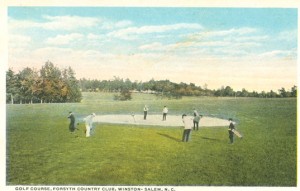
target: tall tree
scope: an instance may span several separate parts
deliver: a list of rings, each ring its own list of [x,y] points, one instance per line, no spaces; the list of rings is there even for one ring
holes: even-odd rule
[[[283,97],[287,97],[287,90],[286,92],[285,88],[280,88],[282,89],[279,89],[280,96]]]
[[[38,92],[40,87],[38,86],[39,78],[38,73],[32,69],[27,67],[21,71],[20,71],[18,75],[19,87],[20,94],[22,95],[20,99],[21,103],[22,101],[26,103],[33,103],[33,99],[37,99]]]
[[[49,61],[48,60],[42,68],[41,67],[40,73],[42,80],[42,88],[43,86],[42,95],[42,100],[44,100],[46,102],[60,102],[61,100],[60,92],[61,90],[61,86],[62,84],[60,83],[61,79],[61,71],[56,67]]]
[[[62,72],[63,76],[63,82],[61,85],[61,95],[63,99],[64,102],[78,102],[82,99],[82,95],[79,88],[78,81],[75,77],[75,73],[71,67],[67,68],[69,69],[66,69]]]
[[[17,76],[14,73],[10,68],[6,73],[6,94],[7,98],[6,99],[8,103],[8,101],[12,104],[14,104],[15,98],[19,93],[18,82]]]
[[[291,89],[291,96],[293,97],[297,97],[297,86],[294,85]]]

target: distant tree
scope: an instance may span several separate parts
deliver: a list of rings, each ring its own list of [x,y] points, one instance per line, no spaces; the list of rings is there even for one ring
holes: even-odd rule
[[[291,96],[293,97],[297,97],[297,86],[293,86],[291,89]]]
[[[79,81],[80,87],[83,91],[99,91],[120,92],[124,89],[140,91],[146,91],[150,90],[155,93],[158,98],[180,98],[183,96],[210,96],[245,97],[269,97],[273,98],[277,97],[292,97],[296,96],[297,90],[296,85],[292,88],[291,92],[287,91],[281,89],[281,94],[279,95],[273,91],[267,92],[263,91],[259,93],[255,91],[249,92],[244,88],[240,91],[235,91],[229,86],[223,86],[217,90],[213,90],[207,89],[207,84],[204,84],[204,89],[194,83],[189,84],[182,82],[178,84],[167,80],[159,80],[157,81],[153,79],[147,82],[140,82],[136,81],[132,82],[127,78],[125,81],[121,78],[114,76],[114,79],[110,80],[105,80],[101,81],[97,80],[90,80],[82,79]],[[116,99],[120,99],[120,95],[116,95]]]
[[[244,88],[243,87],[241,94],[242,97],[247,97],[249,94],[249,92]]]
[[[117,95],[118,94],[114,95],[114,100],[118,100],[122,101],[131,100],[132,98],[131,93],[128,89],[124,88],[125,89],[122,89],[120,93]]]
[[[132,83],[128,78],[124,81],[126,82],[123,82],[123,84],[121,88],[126,88],[124,89],[132,90],[133,88],[132,87]]]
[[[279,95],[275,94],[277,93],[271,90],[268,94],[268,97],[275,98]]]
[[[221,90],[219,89],[214,92],[214,96],[218,96],[217,97],[221,96]]]
[[[221,88],[215,91],[214,95],[220,97],[226,96],[226,94],[224,86],[221,87]],[[228,88],[227,89],[228,86],[226,87],[228,92]]]
[[[226,86],[224,90],[224,92],[223,96],[234,96],[235,94],[233,90],[230,86]]]
[[[253,91],[248,95],[251,97],[259,97],[259,93],[257,91]]]
[[[283,97],[287,97],[288,94],[286,90],[284,89],[286,88],[282,88],[280,89],[279,90],[280,96]]]

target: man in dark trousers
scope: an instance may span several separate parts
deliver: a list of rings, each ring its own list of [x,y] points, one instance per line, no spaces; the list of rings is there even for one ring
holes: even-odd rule
[[[166,117],[168,112],[168,108],[165,106],[164,105],[163,112],[163,121],[166,121]]]
[[[195,113],[194,112],[193,126],[193,130],[197,130],[198,132],[199,128],[199,122],[202,117],[202,115],[198,115]]]
[[[230,144],[233,144],[233,140],[234,132],[232,132],[236,129],[235,128],[232,118],[229,118],[230,125],[229,126],[228,130],[229,134]]]
[[[144,107],[144,120],[146,120],[148,111],[148,108],[146,104]]]
[[[183,114],[182,116],[182,120],[184,125],[184,129],[182,138],[182,142],[188,142],[190,140],[190,136],[193,124],[192,123],[193,118],[188,117],[186,114]]]
[[[71,112],[69,112],[69,114],[68,118],[70,119],[69,130],[71,133],[75,131],[75,118],[73,113]]]

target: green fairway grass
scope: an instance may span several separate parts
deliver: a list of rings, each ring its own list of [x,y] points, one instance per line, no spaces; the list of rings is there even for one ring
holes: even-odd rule
[[[178,100],[158,99],[155,95],[143,94],[133,94],[132,101],[114,101],[112,93],[83,93],[83,99],[81,103],[56,104],[7,105],[7,175],[6,179],[7,185],[153,185],[246,186],[296,186],[297,182],[296,170],[297,160],[297,124],[296,120],[297,108],[296,98],[276,99],[244,98],[186,97]],[[76,132],[77,138],[68,131],[68,112],[73,111],[78,120],[95,111],[96,115],[109,114],[142,114],[144,104],[149,105],[149,114],[160,114],[164,105],[168,106],[170,115],[183,113],[192,114],[193,108],[197,108],[200,114],[217,116],[221,118],[227,118],[231,117],[238,122],[236,127],[244,136],[243,140],[235,137],[234,145],[229,144],[227,127],[201,127],[200,121],[200,130],[192,132],[191,142],[185,143],[181,142],[182,132],[182,123],[175,127],[169,127],[105,124],[95,124],[95,133],[87,139],[84,134],[84,124],[80,123]]]

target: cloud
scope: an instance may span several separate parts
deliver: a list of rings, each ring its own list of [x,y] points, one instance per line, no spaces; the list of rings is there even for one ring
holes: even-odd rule
[[[124,21],[120,21],[115,23],[115,27],[120,28],[122,28],[130,26],[133,24],[132,21],[126,20],[122,20]]]
[[[77,41],[83,38],[84,36],[82,34],[76,33],[71,33],[73,34],[61,35],[57,35],[57,36],[52,38],[48,38],[46,41],[47,44],[58,45],[66,45],[71,43],[75,41]]]
[[[258,35],[259,36],[253,35],[255,36],[246,36],[235,38],[230,39],[235,41],[242,42],[255,42],[253,41],[258,42],[269,40],[270,40],[270,37],[267,35],[260,36]]]
[[[289,42],[293,42],[297,43],[297,37],[298,33],[297,30],[291,30],[289,31],[283,31],[278,34],[278,40],[283,40]]]
[[[9,46],[10,48],[15,47],[21,47],[28,46],[32,39],[31,38],[31,37],[23,35],[9,34]]]
[[[45,19],[43,21],[39,21],[23,20],[18,20],[10,18],[8,19],[9,29],[12,30],[24,29],[39,28],[47,30],[52,30],[69,31],[81,28],[88,28],[97,26],[102,23],[101,22],[102,20],[98,18],[85,17],[73,16],[51,16],[45,15],[41,18]]]
[[[200,30],[204,28],[201,25],[193,23],[178,23],[180,24],[166,25],[153,25],[138,27],[130,27],[111,32],[107,35],[109,36],[127,40],[134,39],[135,39],[135,35],[139,35],[155,33],[162,33],[171,32],[179,30],[190,30],[188,29],[196,30]]]
[[[87,36],[87,39],[90,40],[100,40],[104,38],[103,36],[91,33],[90,32]]]
[[[10,32],[11,30],[11,32],[15,30],[27,28],[39,27],[40,26],[39,23],[33,22],[34,21],[22,20],[17,20],[10,17],[8,17],[8,27]]]
[[[223,30],[211,32],[208,32],[208,36],[218,37],[225,36],[229,36],[236,35],[240,36],[248,34],[252,34],[258,32],[258,29],[254,28],[246,27],[242,27],[244,28],[234,28],[227,30]]]
[[[9,34],[8,37],[8,56],[11,60],[13,57],[18,58],[22,58],[28,54],[30,50],[30,46],[32,45],[32,41],[31,37],[23,35]]]
[[[267,52],[262,53],[257,57],[264,58],[283,58],[296,59],[297,55],[297,53],[296,49],[292,49],[294,50],[274,50]]]
[[[133,22],[129,20],[114,21],[106,20],[108,19],[103,19],[103,23],[102,21],[100,28],[103,29],[110,30],[123,28],[128,27],[133,25]]]
[[[88,64],[87,61],[92,61],[94,64],[95,60],[107,59],[116,57],[115,56],[115,55],[108,53],[103,53],[99,51],[93,50],[77,50],[70,48],[49,47],[44,47],[46,48],[41,48],[36,50],[32,52],[31,56],[34,58],[43,57],[46,59],[55,60],[59,60],[59,62],[64,63],[67,61],[68,63],[71,62],[71,63],[75,61],[78,63],[83,63]]]
[[[154,42],[150,44],[146,44],[139,47],[140,50],[151,50],[149,51],[154,50],[161,50],[165,49],[165,46],[161,45],[163,44],[159,42]]]
[[[226,30],[211,30],[207,29],[199,32],[194,33],[190,33],[182,35],[183,38],[189,39],[195,41],[200,41],[198,40],[204,41],[202,40],[207,41],[207,39],[221,39],[227,41],[237,41],[258,40],[262,40],[267,39],[267,36],[258,36],[259,29],[247,27],[244,27],[240,28],[233,28]]]
[[[197,57],[200,55],[203,56],[213,56],[217,57],[225,54],[229,57],[233,56],[250,55],[251,53],[245,49],[257,48],[261,46],[261,44],[256,42],[236,42],[217,40],[210,40],[208,41],[199,41],[201,42],[193,41],[180,41],[175,43],[167,44],[163,44],[160,42],[155,42],[148,44],[146,44],[139,46],[139,49],[145,51],[163,51],[175,54],[180,54],[193,55]]]
[[[45,23],[41,23],[41,27],[45,29],[52,30],[72,30],[80,28],[87,28],[97,26],[101,21],[100,19],[96,18],[87,17],[71,16],[43,16],[43,18],[47,20]]]

